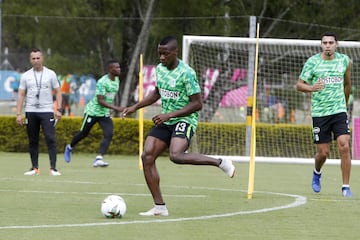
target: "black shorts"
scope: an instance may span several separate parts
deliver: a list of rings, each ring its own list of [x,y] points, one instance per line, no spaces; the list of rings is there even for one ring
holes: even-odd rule
[[[313,122],[313,137],[314,143],[318,144],[323,143],[328,143],[332,141],[332,134],[335,141],[339,135],[349,135],[350,133],[349,125],[347,116],[346,112],[340,113],[323,117],[314,117],[312,118]]]
[[[193,127],[189,124],[185,122],[178,122],[178,123],[171,125],[163,124],[157,125],[152,128],[148,134],[148,136],[151,136],[159,139],[163,141],[169,146],[170,146],[170,142],[172,137],[186,138],[188,142],[190,145],[190,141],[194,133]]]

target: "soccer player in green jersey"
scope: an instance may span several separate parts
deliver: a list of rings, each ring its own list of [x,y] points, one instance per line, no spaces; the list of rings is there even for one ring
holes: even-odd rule
[[[336,52],[338,44],[336,34],[329,32],[322,35],[321,42],[322,52],[311,57],[305,62],[297,84],[297,90],[304,92],[311,93],[313,132],[314,142],[317,146],[317,151],[315,155],[315,168],[313,172],[312,187],[314,192],[320,192],[321,188],[321,169],[329,155],[330,146],[332,139],[336,140],[341,160],[342,182],[342,195],[345,197],[352,197],[352,193],[349,186],[351,166],[350,147],[349,148],[350,134],[347,112],[347,107],[351,86],[351,69],[352,63],[347,55]]]
[[[212,158],[204,155],[186,152],[189,146],[190,141],[197,127],[199,111],[202,107],[200,87],[194,70],[178,58],[178,51],[177,40],[173,37],[169,36],[162,39],[158,46],[158,51],[160,62],[156,68],[156,85],[154,91],[152,92],[141,101],[123,110],[123,117],[139,109],[152,104],[161,98],[162,109],[161,113],[153,117],[154,126],[146,137],[142,159],[144,175],[148,187],[152,195],[155,206],[146,212],[141,212],[140,215],[145,216],[168,216],[168,210],[163,199],[159,185],[160,177],[155,163],[158,156],[169,147],[170,160],[177,164],[210,165],[221,168],[229,177],[233,177],[235,172],[235,168],[231,160]]]
[[[98,122],[103,132],[103,138],[101,142],[98,154],[93,163],[93,167],[107,167],[109,164],[103,160],[103,156],[107,151],[113,136],[113,122],[110,115],[110,109],[120,112],[125,108],[113,105],[114,99],[119,89],[119,76],[121,71],[119,63],[117,60],[111,60],[106,63],[107,73],[98,80],[96,84],[96,90],[95,95],[86,106],[84,112],[84,116],[80,130],[72,139],[70,144],[65,147],[64,158],[66,162],[71,162],[71,153],[76,144],[86,137],[89,133],[93,126]]]

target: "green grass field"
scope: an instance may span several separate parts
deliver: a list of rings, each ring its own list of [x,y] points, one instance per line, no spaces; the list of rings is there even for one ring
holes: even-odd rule
[[[312,165],[256,163],[255,191],[251,200],[247,199],[248,163],[236,163],[237,173],[234,179],[229,179],[220,169],[204,166],[175,165],[166,158],[158,158],[158,167],[160,172],[162,191],[170,213],[170,217],[142,217],[137,214],[152,207],[152,199],[145,184],[142,172],[138,167],[138,158],[133,156],[107,156],[106,160],[111,164],[108,168],[93,168],[91,165],[94,155],[74,153],[72,162],[68,164],[64,162],[61,153],[58,160],[58,169],[64,175],[56,177],[50,176],[48,172],[48,156],[42,153],[40,161],[41,174],[37,176],[24,176],[23,172],[31,166],[28,154],[12,153],[1,153],[0,158],[1,169],[0,206],[0,240],[27,239],[43,240],[48,239],[84,240],[115,239],[169,239],[173,240],[194,239],[254,239],[258,240],[271,239],[281,240],[286,239],[357,239],[360,211],[360,167],[353,166],[351,185],[355,197],[345,200],[340,193],[341,181],[339,165],[325,165],[323,177],[323,188],[320,194],[313,193],[310,186]],[[100,203],[109,194],[119,194],[127,201],[127,213],[123,219],[105,219],[100,212]]]

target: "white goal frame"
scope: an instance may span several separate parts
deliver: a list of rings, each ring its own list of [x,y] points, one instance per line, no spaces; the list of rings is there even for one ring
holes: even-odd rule
[[[182,59],[185,63],[189,64],[189,59],[190,45],[193,43],[209,42],[216,43],[242,43],[251,45],[251,44],[255,47],[257,40],[259,45],[277,45],[300,46],[307,46],[311,47],[318,46],[320,51],[320,40],[287,39],[259,38],[259,39],[254,38],[234,37],[206,36],[202,36],[184,35],[182,42]],[[313,163],[313,158],[299,158],[293,159],[277,157],[256,157],[256,160],[260,162],[290,163],[301,163],[308,164]],[[338,41],[339,47],[340,48],[343,46],[353,48],[360,48],[360,42],[352,41]],[[232,159],[233,161],[244,162],[249,162],[249,156],[215,156],[218,157],[223,157]],[[333,164],[340,164],[340,159],[328,159],[326,163]],[[247,77],[248,84],[253,84],[253,76]],[[360,161],[353,160],[353,165],[360,165]],[[246,142],[251,142],[250,136],[247,135]],[[254,65],[251,61],[247,65],[252,66]],[[248,69],[250,73],[254,69]]]
[[[204,42],[225,43],[238,43],[240,42],[250,44],[256,44],[256,38],[232,37],[203,36],[185,35],[184,34],[182,44],[182,58],[184,62],[189,63],[189,58],[188,54],[191,43],[196,42]],[[305,46],[320,46],[320,40],[313,40],[291,39],[285,39],[263,38],[259,38],[259,45],[265,44],[270,45],[282,45]],[[343,46],[360,48],[360,42],[352,41],[338,41],[340,47]]]

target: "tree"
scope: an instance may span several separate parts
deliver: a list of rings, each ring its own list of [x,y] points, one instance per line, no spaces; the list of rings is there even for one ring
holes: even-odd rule
[[[149,0],[28,0],[2,0],[2,48],[8,47],[10,52],[9,59],[12,65],[23,68],[29,67],[28,58],[29,49],[35,46],[42,48],[47,54],[47,63],[60,73],[91,74],[97,77],[104,73],[103,64],[108,58],[120,58],[123,73],[118,103],[123,96],[123,104],[129,104],[137,83],[136,72],[128,68],[136,69],[138,56],[135,50],[140,48],[144,56],[144,64],[153,65],[158,63],[156,46],[160,38],[166,35],[173,35],[179,39],[180,49],[182,36],[189,35],[248,36],[249,16],[256,16],[260,25],[260,37],[285,38],[318,39],[323,32],[329,30],[335,31],[341,40],[360,40],[360,24],[357,20],[357,13],[360,9],[358,2],[354,0],[343,1],[329,0],[221,0],[198,1],[194,0],[182,0],[181,4],[176,0],[161,1]],[[220,89],[215,86],[209,96],[209,101],[216,101],[212,105],[219,101],[224,89]],[[145,22],[146,11],[152,2],[156,3],[150,18]],[[219,84],[228,77],[226,69],[230,66],[223,66],[225,70],[221,74]],[[355,78],[352,83],[359,85],[360,80]],[[143,26],[146,30],[146,34],[140,34]],[[206,111],[211,112],[206,106],[211,102],[205,102]],[[137,42],[141,43],[141,47],[136,47]],[[228,90],[237,85],[227,86]],[[124,96],[120,94],[125,90]]]
[[[148,38],[149,32],[148,30],[150,26],[151,22],[151,16],[152,16],[155,3],[155,0],[150,0],[149,2],[140,32],[136,42],[135,49],[133,50],[129,59],[131,59],[128,72],[127,72],[123,90],[118,93],[121,95],[121,100],[119,105],[124,106],[128,106],[130,98],[129,100],[130,90],[132,93],[136,86],[131,83],[137,82],[136,71],[134,70],[139,69],[136,65],[138,61],[140,53],[144,51],[146,46],[146,41]],[[142,9],[138,9],[138,13],[142,13]],[[124,57],[129,57],[128,54]],[[131,85],[133,87],[131,90]]]
[[[122,50],[121,45],[121,34],[119,30],[121,26],[119,19],[121,15],[122,9],[126,6],[126,2],[119,2],[115,0],[83,1],[73,1],[69,0],[59,1],[49,1],[45,0],[31,1],[20,0],[10,1],[5,0],[2,6],[5,13],[3,23],[4,24],[3,45],[14,51],[21,51],[24,49],[29,49],[35,46],[40,47],[48,53],[48,64],[61,73],[74,72],[78,74],[82,74],[91,72],[97,76],[103,73],[103,63],[109,58],[116,56],[120,56]],[[48,15],[51,8],[51,16]],[[16,63],[19,59],[13,59]]]

